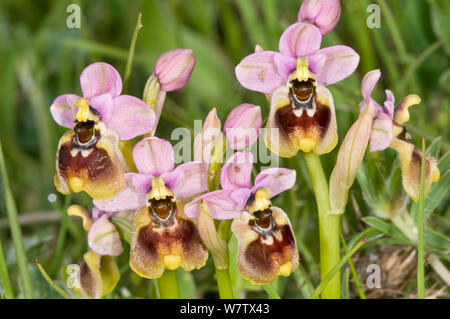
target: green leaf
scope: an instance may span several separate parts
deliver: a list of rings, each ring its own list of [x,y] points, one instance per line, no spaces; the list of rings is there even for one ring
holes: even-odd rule
[[[405,240],[407,239],[394,225],[376,217],[368,216],[370,217],[363,217],[362,220],[367,224],[372,227],[389,236],[400,240]]]
[[[450,151],[449,151],[443,155],[439,160],[438,167],[441,172],[441,174],[449,169],[450,169]]]
[[[118,217],[112,217],[111,219],[112,223],[116,226],[119,233],[122,238],[130,244],[131,244],[132,230],[132,224],[126,219]]]
[[[424,239],[425,243],[438,248],[445,250],[450,250],[450,238],[436,231],[429,228],[426,228],[424,232]]]
[[[439,136],[432,141],[430,145],[427,149],[426,154],[435,158],[438,158],[441,146],[442,137],[440,136]]]

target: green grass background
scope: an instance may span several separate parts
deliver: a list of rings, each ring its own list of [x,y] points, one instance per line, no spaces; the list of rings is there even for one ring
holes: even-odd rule
[[[181,125],[192,129],[194,119],[203,119],[211,107],[216,107],[223,123],[230,109],[245,102],[261,105],[264,121],[269,113],[269,106],[263,95],[243,89],[234,76],[235,65],[259,44],[266,50],[277,50],[279,38],[285,28],[296,21],[301,0],[249,0],[49,1],[1,0],[0,5],[0,137],[4,149],[11,186],[20,215],[30,270],[38,299],[60,297],[44,281],[33,262],[37,257],[58,284],[63,285],[62,265],[80,262],[87,247],[86,236],[78,221],[66,218],[64,208],[71,203],[91,206],[89,198],[82,194],[64,197],[59,194],[56,203],[48,202],[48,195],[56,192],[53,181],[57,141],[65,130],[54,122],[49,111],[52,100],[63,93],[81,94],[78,75],[89,64],[96,61],[105,61],[116,67],[123,76],[129,46],[139,12],[143,12],[142,27],[137,41],[134,68],[131,76],[129,93],[139,97],[159,55],[168,50],[179,47],[191,48],[196,56],[197,63],[188,85],[180,91],[169,93],[157,133],[158,137],[169,138],[172,129]],[[335,30],[323,38],[322,47],[343,44],[353,47],[361,55],[361,62],[355,74],[343,81],[329,87],[334,95],[340,142],[359,113],[360,83],[365,73],[376,68],[381,68],[382,77],[376,88],[375,96],[379,102],[384,101],[384,88],[392,89],[399,103],[409,92],[421,95],[422,103],[411,108],[411,121],[406,125],[416,145],[420,145],[420,137],[425,136],[428,145],[435,140],[433,152],[439,159],[449,150],[450,38],[450,0],[342,0],[341,20]],[[293,274],[294,280],[281,278],[273,286],[283,298],[307,298],[319,281],[317,215],[312,189],[303,160],[299,157],[280,161],[281,166],[295,168],[298,172],[297,184],[292,190],[278,197],[274,204],[283,208],[292,219],[301,254],[302,269]],[[399,164],[394,151],[390,149],[382,153],[366,153],[368,181],[374,192],[390,201],[406,196],[401,188]],[[179,271],[183,297],[217,297],[213,264],[210,259],[206,267],[193,273]],[[118,260],[122,275],[117,288],[109,297],[116,298],[147,298],[156,296],[153,282],[141,279],[129,271],[126,252]],[[345,238],[350,240],[369,227],[355,214],[355,209],[363,216],[374,216],[365,201],[359,183],[355,182],[343,221]],[[18,297],[23,297],[15,253],[7,223],[5,202],[2,194],[0,198],[0,237],[13,287]],[[442,197],[427,225],[445,238],[441,251],[445,252],[449,234],[448,179]],[[243,281],[233,265],[233,277],[237,296],[266,297],[264,290]],[[82,12],[81,29],[66,28],[66,7],[72,3],[79,4]],[[367,6],[373,2],[381,8],[381,28],[371,30],[366,26]],[[336,157],[337,149],[321,158],[327,174],[331,173]],[[444,284],[430,269],[426,268],[427,286]],[[363,250],[366,254],[377,245],[396,241],[392,236],[386,235]],[[414,279],[409,286],[415,288]]]

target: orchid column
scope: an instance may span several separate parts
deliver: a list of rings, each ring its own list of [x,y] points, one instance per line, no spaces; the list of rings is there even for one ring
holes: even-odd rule
[[[264,138],[267,146],[270,150],[283,157],[294,157],[299,150],[303,152],[315,192],[319,216],[321,273],[322,280],[339,261],[339,216],[330,214],[330,207],[328,183],[321,164],[319,156],[333,150],[338,140],[334,102],[331,93],[325,86],[342,80],[354,72],[359,62],[359,55],[349,47],[341,45],[320,49],[322,35],[328,32],[336,25],[340,12],[339,1],[304,1],[299,16],[301,21],[288,27],[282,35],[279,44],[279,52],[261,50],[244,58],[236,68],[237,79],[245,88],[264,93],[270,97],[271,107]],[[323,298],[340,298],[340,276],[338,272],[321,293]],[[335,10],[321,10],[335,6]]]

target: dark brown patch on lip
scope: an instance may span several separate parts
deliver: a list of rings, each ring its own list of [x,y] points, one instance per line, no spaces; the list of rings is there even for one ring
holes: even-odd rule
[[[414,145],[414,148],[411,157],[411,170],[413,170],[413,173],[416,172],[414,175],[420,183],[421,168],[422,162],[422,154],[420,150],[416,147]],[[425,157],[425,177],[429,174],[430,168],[430,163]]]
[[[74,147],[73,137],[69,142],[61,145],[58,154],[58,166],[60,174],[63,178],[74,177],[78,177],[84,179],[86,178],[93,181],[97,179],[100,179],[114,173],[114,169],[113,164],[106,150],[101,148],[97,148],[96,143],[92,146],[93,150],[87,157],[83,157],[79,151],[75,157],[71,157],[71,151]]]
[[[276,226],[282,237],[279,242],[273,235],[273,242],[270,246],[262,242],[263,238],[261,236],[247,247],[245,251],[245,257],[249,264],[259,272],[267,273],[272,271],[276,264],[281,265],[291,260],[295,247],[295,238],[289,225],[284,225],[280,227]]]
[[[275,116],[276,126],[280,128],[282,133],[283,134],[288,136],[298,130],[308,132],[314,129],[318,129],[321,137],[325,136],[329,126],[331,119],[331,112],[330,108],[324,105],[320,104],[316,97],[315,101],[316,105],[316,110],[313,116],[309,117],[305,110],[300,117],[296,116],[291,103],[281,108],[276,111]]]
[[[92,272],[92,271],[89,267],[84,261],[81,265],[80,270],[80,284],[83,289],[88,296],[92,298],[95,294],[94,279]]]
[[[202,241],[201,240],[197,229],[193,222],[177,217],[175,217],[178,223],[176,227],[167,227],[161,226],[165,229],[159,232],[155,231],[155,228],[159,228],[159,226],[152,218],[152,223],[144,228],[140,229],[138,236],[138,246],[155,259],[158,254],[158,250],[161,249],[167,252],[175,251],[177,246],[181,244],[183,248],[184,254],[188,255],[200,247],[206,250]]]

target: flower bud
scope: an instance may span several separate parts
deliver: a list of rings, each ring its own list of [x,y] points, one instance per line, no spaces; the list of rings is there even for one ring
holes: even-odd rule
[[[165,100],[166,96],[166,91],[161,89],[161,85],[157,77],[153,73],[148,79],[145,85],[143,95],[143,101],[150,106],[155,113],[155,119],[154,130],[149,134],[154,136],[154,131],[156,130],[160,117]]]
[[[248,147],[254,143],[257,140],[262,123],[261,111],[260,107],[252,104],[244,103],[233,109],[228,116],[224,125],[224,131],[229,144],[232,149],[243,149]]]
[[[158,78],[161,85],[161,89],[167,92],[177,90],[185,86],[190,77],[196,62],[192,50],[188,49],[174,49],[162,54],[156,63],[154,70],[154,73]]]
[[[329,33],[336,25],[340,17],[341,8],[340,5],[339,0],[304,0],[300,8],[298,16],[299,21],[313,23],[317,27],[318,27],[322,35]]]
[[[353,183],[362,160],[370,138],[372,129],[372,125],[374,114],[374,106],[371,101],[365,109],[363,114],[359,117],[349,130],[346,135],[342,143],[338,153],[336,165],[331,173],[330,182],[330,203],[331,209],[330,214],[339,215],[343,213],[348,199],[348,192]]]
[[[197,224],[200,237],[205,245],[211,253],[213,257],[215,266],[218,269],[227,269],[229,264],[229,255],[228,248],[227,244],[225,240],[221,238],[217,231],[215,226],[214,221],[208,210],[206,203],[201,203],[199,212],[197,220]]]

